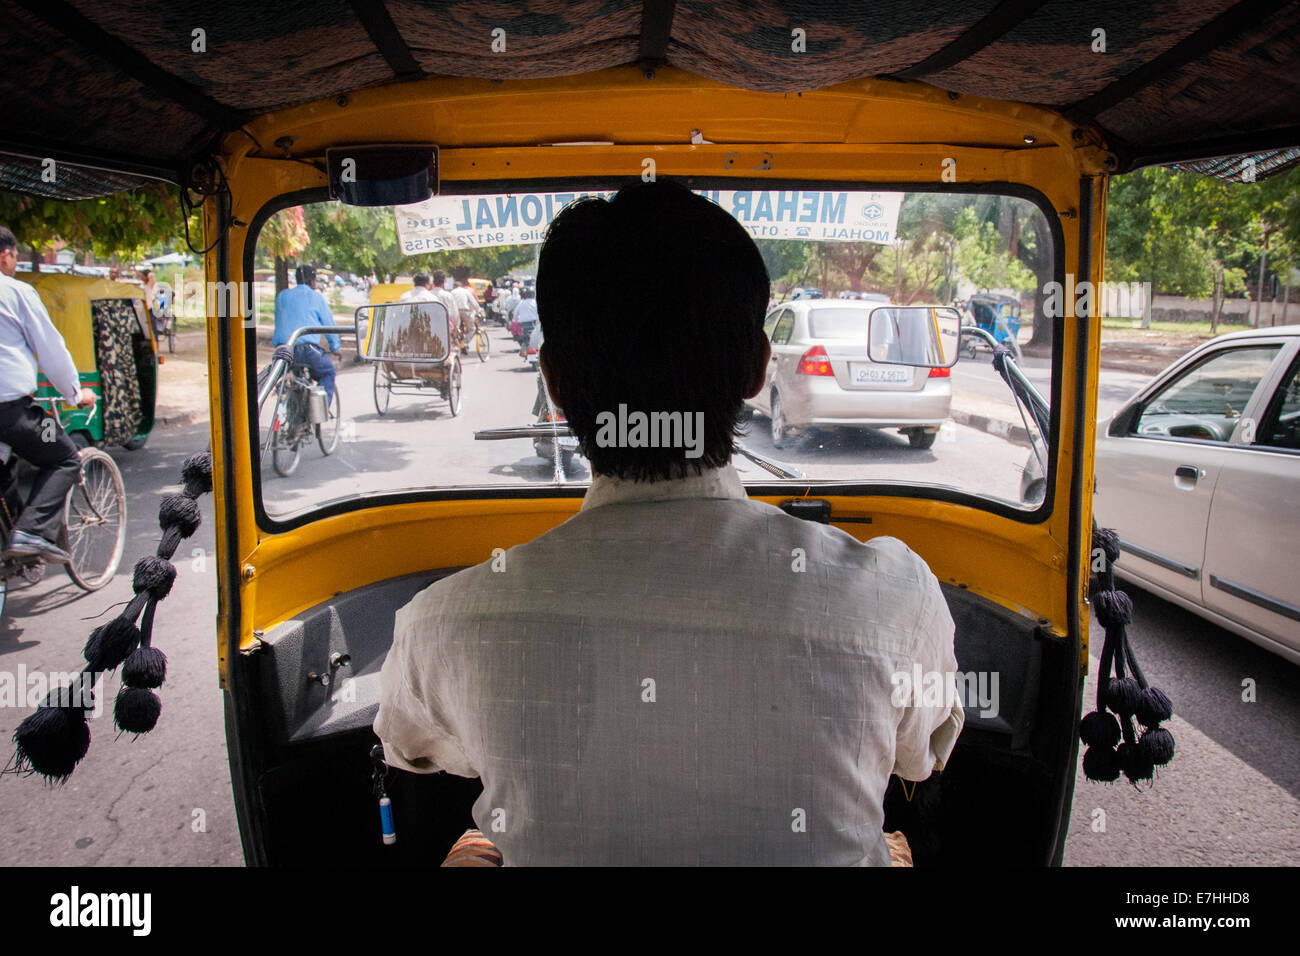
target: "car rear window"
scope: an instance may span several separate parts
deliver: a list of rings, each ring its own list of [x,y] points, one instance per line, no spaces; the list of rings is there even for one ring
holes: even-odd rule
[[[865,308],[821,309],[812,311],[809,316],[810,334],[813,339],[857,340],[865,344],[867,340],[868,319],[872,308],[880,307],[873,303],[868,303]]]

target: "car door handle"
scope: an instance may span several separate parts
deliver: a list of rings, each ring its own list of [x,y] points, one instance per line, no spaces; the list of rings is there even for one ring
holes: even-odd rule
[[[1205,476],[1205,471],[1195,466],[1183,465],[1176,468],[1174,474],[1176,487],[1182,490],[1194,490],[1199,479]]]

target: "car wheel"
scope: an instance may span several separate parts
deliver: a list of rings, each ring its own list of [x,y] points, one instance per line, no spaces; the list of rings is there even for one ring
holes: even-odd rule
[[[933,447],[937,438],[937,431],[932,432],[928,432],[921,428],[906,429],[907,437],[912,448],[920,450],[927,450]]]
[[[773,392],[771,400],[771,413],[770,417],[771,431],[771,440],[774,448],[781,449],[788,447],[792,439],[789,427],[788,427],[779,393]]]

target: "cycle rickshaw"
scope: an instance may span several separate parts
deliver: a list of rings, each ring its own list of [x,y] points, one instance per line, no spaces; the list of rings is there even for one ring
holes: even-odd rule
[[[409,303],[422,307],[416,311],[400,309],[390,314],[395,318],[400,313],[402,320],[411,323],[401,328],[371,329],[376,317],[387,315],[390,304],[395,306],[402,292],[413,287],[396,284],[377,285],[372,291],[371,305],[358,308],[356,315],[357,352],[360,359],[373,365],[372,388],[375,408],[380,416],[386,415],[393,395],[427,395],[437,393],[452,416],[458,416],[462,406],[463,369],[458,352],[453,346],[453,329],[446,308],[439,302]],[[391,345],[395,350],[390,354],[405,356],[400,362],[391,358],[379,358]]]
[[[1294,161],[1300,104],[1287,98],[1300,54],[1274,39],[1300,27],[1296,6],[1186,10],[1175,28],[1162,6],[1134,5],[1107,14],[1127,36],[1125,55],[1096,55],[1092,13],[1036,5],[939,3],[918,20],[897,6],[839,9],[831,21],[808,4],[719,4],[612,2],[578,20],[501,4],[511,58],[493,56],[486,21],[454,10],[438,22],[441,44],[431,49],[426,26],[381,5],[342,7],[325,26],[260,21],[264,43],[228,45],[217,68],[176,79],[174,35],[134,34],[130,68],[100,54],[56,14],[23,17],[4,82],[7,103],[40,122],[26,131],[34,157],[58,155],[72,121],[84,115],[106,126],[122,99],[164,98],[181,133],[135,145],[149,152],[123,159],[120,136],[86,124],[74,159],[94,155],[106,168],[176,179],[202,207],[208,279],[234,283],[252,278],[260,231],[275,211],[309,201],[394,206],[445,197],[468,234],[537,230],[562,198],[650,175],[679,178],[721,202],[743,193],[754,229],[774,229],[783,215],[811,237],[852,228],[892,243],[887,201],[892,194],[999,196],[1033,207],[1039,284],[1102,281],[1108,177],[1141,166],[1182,162],[1232,176],[1248,153],[1252,179]],[[372,783],[379,668],[392,642],[394,613],[427,584],[555,527],[579,511],[581,487],[505,482],[493,471],[465,481],[379,470],[376,484],[286,513],[267,503],[258,470],[254,332],[232,315],[210,317],[209,348],[219,601],[216,645],[234,797],[249,864],[411,864],[438,860],[468,823],[479,785],[443,774],[389,776],[389,794],[406,828],[395,845],[379,840]],[[1002,675],[1001,707],[992,715],[967,707],[967,725],[942,776],[885,798],[923,866],[1061,864],[1073,797],[1089,640],[1092,479],[1101,328],[1086,311],[1051,317],[1036,308],[1034,333],[1051,350],[1042,498],[1027,506],[957,484],[875,475],[787,478],[782,470],[746,484],[748,495],[861,538],[894,535],[921,555],[938,576],[957,625],[957,663],[964,672]],[[377,409],[385,412],[393,378],[440,391],[459,409],[459,362],[420,378],[417,363],[376,356]],[[25,82],[53,47],[97,77],[63,103]],[[309,63],[283,57],[280,37],[323,52]],[[169,22],[188,22],[208,7],[185,3],[169,7]],[[74,2],[89,17],[110,18],[111,4]],[[357,151],[369,144],[381,159],[368,172]],[[344,682],[355,694],[330,696]]]

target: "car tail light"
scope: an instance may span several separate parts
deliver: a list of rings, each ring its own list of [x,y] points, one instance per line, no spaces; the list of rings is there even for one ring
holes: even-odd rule
[[[817,345],[805,352],[799,361],[797,374],[824,376],[833,376],[833,372],[829,358],[823,346]]]
[[[929,372],[928,378],[943,378],[952,376],[950,367],[932,367]]]

